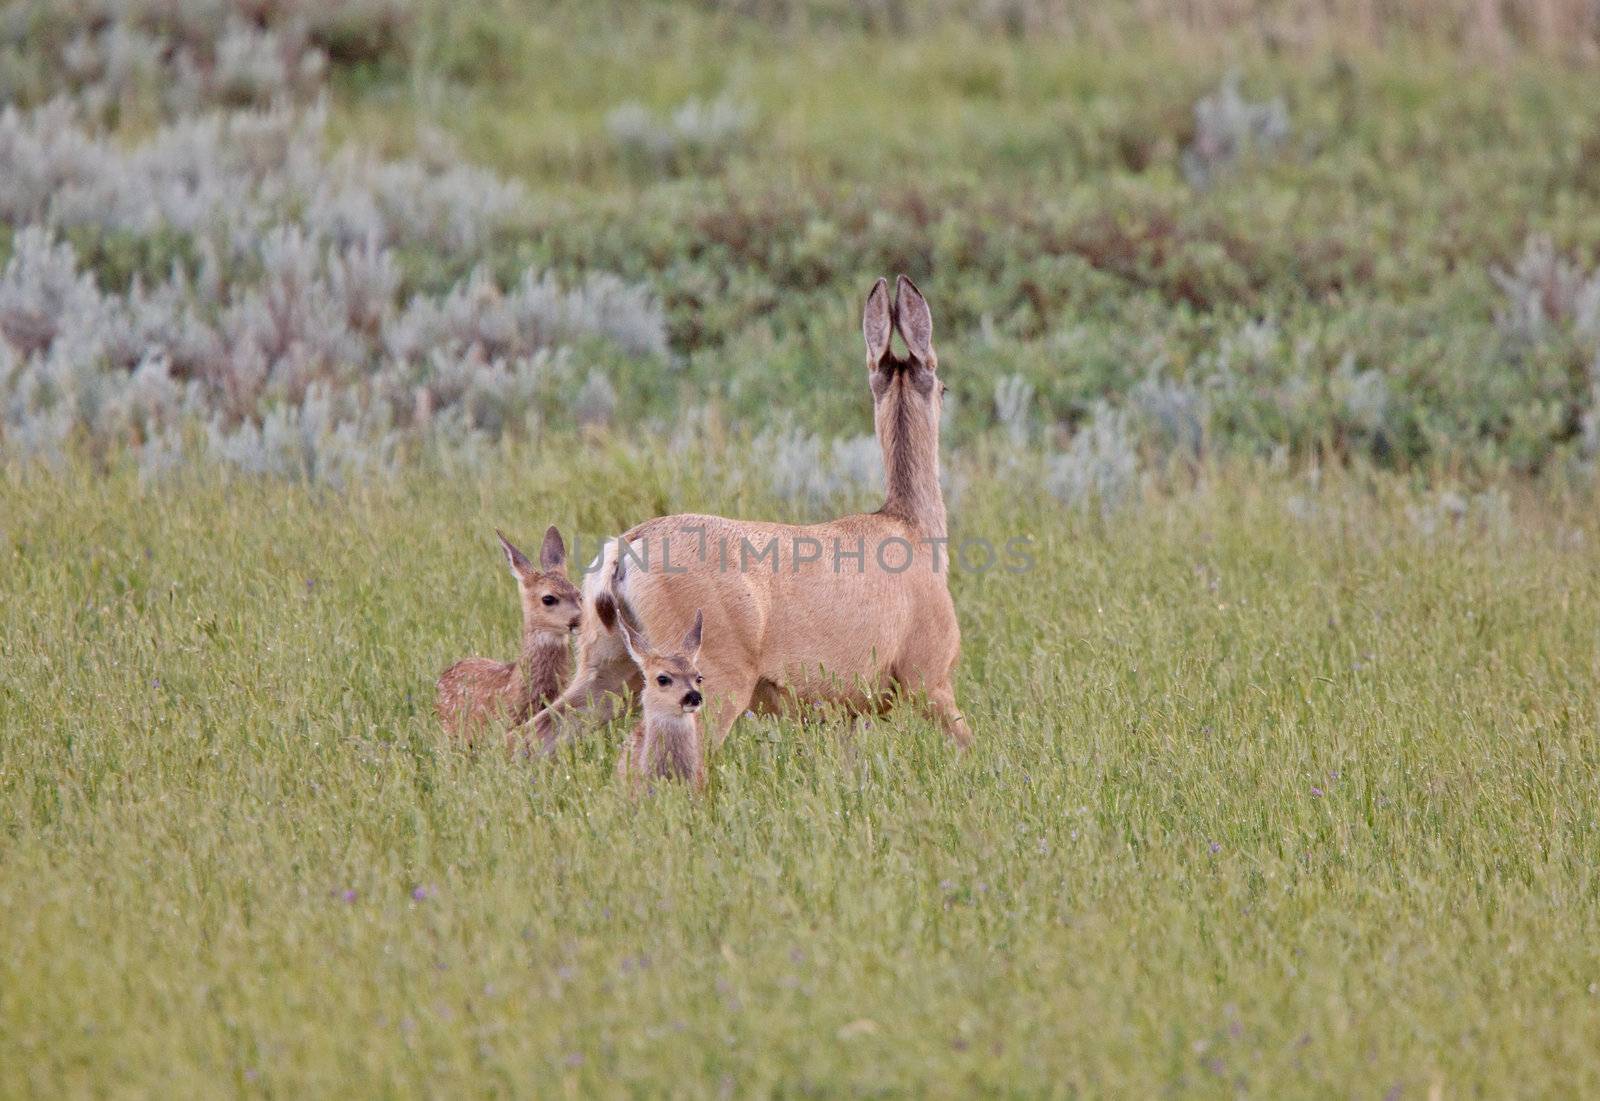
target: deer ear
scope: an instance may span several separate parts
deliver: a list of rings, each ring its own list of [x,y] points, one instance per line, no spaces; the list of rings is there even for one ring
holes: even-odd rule
[[[936,358],[933,350],[931,313],[925,299],[909,278],[902,274],[897,279],[896,324],[911,353],[921,363],[931,369],[936,368]]]
[[[625,646],[631,658],[642,670],[648,657],[653,653],[645,636],[635,628],[629,614],[625,609],[619,608],[617,618]]]
[[[684,636],[681,645],[682,651],[691,664],[696,661],[701,647],[703,628],[703,612],[697,608],[693,624]]]
[[[532,564],[521,551],[510,542],[498,528],[496,534],[503,551],[506,555],[513,575],[520,581],[525,574],[533,571]]]
[[[540,565],[544,571],[560,571],[565,569],[566,553],[564,542],[557,528],[553,525],[546,530],[540,553]]]
[[[869,369],[876,368],[888,354],[893,326],[887,280],[881,276],[874,285],[866,301],[863,316],[863,334],[865,339]]]

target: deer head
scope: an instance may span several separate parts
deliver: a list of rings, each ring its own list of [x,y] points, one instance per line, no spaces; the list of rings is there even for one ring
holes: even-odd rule
[[[619,627],[628,653],[643,675],[642,705],[647,720],[652,716],[691,715],[698,711],[704,702],[700,689],[703,679],[697,666],[702,641],[703,615],[701,610],[696,610],[693,623],[674,651],[657,651],[632,621],[628,613],[619,609],[610,593],[602,593],[596,602],[596,609],[605,627]]]
[[[899,275],[894,303],[890,301],[887,280],[879,277],[868,296],[862,317],[876,432],[884,456],[888,493],[884,511],[944,535],[945,515],[939,484],[938,435],[945,387],[937,375],[937,357],[932,344],[932,320],[927,301],[908,277]],[[893,352],[891,337],[898,330],[909,353],[904,358]]]
[[[567,577],[564,541],[556,527],[551,525],[545,534],[537,567],[497,529],[496,534],[518,585],[522,608],[524,635],[543,634],[563,634],[576,629],[579,623],[580,593]]]

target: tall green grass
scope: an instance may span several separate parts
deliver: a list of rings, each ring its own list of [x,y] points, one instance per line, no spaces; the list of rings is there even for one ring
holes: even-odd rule
[[[710,455],[586,444],[566,457],[503,453],[472,474],[440,468],[343,492],[198,474],[145,487],[131,474],[8,468],[0,475],[0,1095],[600,1094],[1156,1094],[1573,1096],[1600,1091],[1600,743],[1596,743],[1600,592],[1593,502],[1447,503],[1385,478],[1353,474],[1315,482],[1248,468],[1204,472],[1197,486],[1111,517],[1041,507],[1001,472],[975,472],[954,513],[957,534],[1032,534],[1037,568],[952,578],[965,640],[958,687],[978,744],[962,757],[909,713],[858,730],[743,722],[712,761],[709,793],[629,801],[611,774],[618,732],[599,731],[553,761],[526,764],[446,746],[429,713],[432,678],[450,658],[511,652],[517,611],[490,529],[532,533],[551,521],[590,540],[651,512],[689,507],[802,518],[754,490],[721,490]]]

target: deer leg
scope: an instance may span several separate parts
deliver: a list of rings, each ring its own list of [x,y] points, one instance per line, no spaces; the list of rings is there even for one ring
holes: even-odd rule
[[[616,771],[619,779],[628,787],[630,795],[637,797],[641,792],[640,776],[643,770],[642,765],[644,750],[645,729],[642,722],[625,737],[619,754]]]
[[[705,725],[707,746],[719,748],[728,735],[734,722],[742,715],[745,709],[725,701],[725,705],[708,714]]]
[[[543,752],[551,750],[561,735],[569,732],[580,713],[602,725],[611,720],[622,707],[624,690],[637,676],[637,670],[625,656],[622,662],[613,660],[583,665],[560,696],[532,718],[532,733]],[[507,747],[514,751],[526,741],[529,726],[524,725],[508,731]]]
[[[758,679],[754,672],[722,665],[702,658],[700,668],[705,681],[704,692],[707,701],[702,718],[703,743],[702,752],[720,747],[738,718],[755,705]]]
[[[916,695],[915,700],[919,712],[938,726],[955,741],[958,749],[964,750],[971,746],[973,736],[971,730],[956,703],[953,687],[946,682]]]

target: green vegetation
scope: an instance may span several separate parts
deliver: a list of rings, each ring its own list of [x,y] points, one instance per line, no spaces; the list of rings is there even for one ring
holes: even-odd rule
[[[556,761],[518,765],[445,747],[429,712],[432,677],[451,658],[513,645],[516,604],[489,530],[555,522],[590,539],[636,516],[693,505],[740,514],[796,515],[761,493],[719,491],[718,455],[604,449],[567,461],[510,453],[457,482],[433,472],[336,496],[275,482],[195,477],[144,490],[133,476],[8,474],[0,585],[0,1078],[7,1093],[643,1093],[1384,1094],[1584,1095],[1599,1089],[1600,970],[1595,625],[1600,619],[1593,509],[1546,500],[1460,501],[1413,495],[1389,479],[1308,481],[1243,470],[1215,472],[1197,492],[1101,520],[974,483],[955,533],[1030,533],[1037,542],[1033,572],[954,575],[966,643],[958,687],[979,743],[963,758],[909,713],[862,730],[742,723],[713,760],[705,799],[674,791],[631,805],[611,772],[621,731],[599,732]]]
[[[496,44],[486,77],[442,46],[408,112],[379,97],[353,97],[335,124],[343,134],[408,147],[417,116],[456,136],[468,157],[533,183],[542,207],[505,268],[532,261],[570,275],[595,267],[647,282],[662,298],[684,368],[667,406],[722,401],[736,422],[761,425],[779,410],[822,432],[866,423],[849,334],[868,277],[902,269],[931,288],[959,410],[953,427],[959,444],[996,425],[995,381],[1016,373],[1032,384],[1045,445],[1071,433],[1103,398],[1127,405],[1145,381],[1185,388],[1205,408],[1208,446],[1253,454],[1360,455],[1389,466],[1463,462],[1484,473],[1541,471],[1588,459],[1600,327],[1577,325],[1547,271],[1508,291],[1493,276],[1516,267],[1531,236],[1549,236],[1583,276],[1600,260],[1600,111],[1591,73],[1520,53],[1490,65],[1411,38],[1384,52],[1358,46],[1279,48],[1217,37],[1188,41],[1146,37],[1117,47],[1091,36],[1004,36],[962,22],[893,36],[733,17],[560,8],[510,2],[462,16],[438,41]],[[626,100],[661,118],[686,102],[720,97],[749,108],[753,122],[689,171],[643,170],[606,123]],[[1195,106],[1233,71],[1247,100],[1283,99],[1290,121],[1289,138],[1267,155],[1241,158],[1198,191],[1182,172],[1183,152],[1196,141]],[[1526,333],[1503,320],[1531,302],[1548,323]]]
[[[1600,114],[1592,5],[1324,0],[1107,5],[1102,17],[1057,0],[758,0],[436,3],[270,0],[178,9],[155,0],[19,1],[0,13],[0,619],[0,1096],[210,1095],[1585,1096],[1600,1094],[1600,513]],[[648,516],[688,509],[801,521],[875,506],[878,469],[860,348],[860,302],[873,278],[902,270],[929,294],[949,401],[944,440],[954,538],[1033,538],[1034,568],[953,573],[964,642],[957,689],[978,743],[962,757],[908,710],[863,727],[743,720],[712,760],[704,799],[675,789],[632,803],[614,777],[615,727],[533,763],[448,746],[431,715],[433,678],[456,657],[512,654],[518,611],[491,529],[530,539],[552,521],[583,549]]]
[[[947,439],[962,448],[993,432],[1053,454],[1106,408],[1131,415],[1130,444],[1157,466],[1172,452],[1347,461],[1471,476],[1590,476],[1600,444],[1600,109],[1591,66],[1568,64],[1562,44],[1583,51],[1596,32],[1573,4],[1553,0],[1486,30],[1445,0],[1364,21],[1338,2],[1273,5],[1238,35],[1210,29],[1213,4],[1188,5],[1203,32],[1178,33],[1140,4],[1102,22],[1075,22],[1060,4],[809,3],[400,5],[390,0],[338,0],[299,38],[293,3],[273,0],[265,33],[320,61],[290,96],[329,95],[328,143],[405,159],[368,172],[304,161],[324,131],[277,122],[260,161],[187,129],[125,154],[150,128],[126,122],[92,158],[63,119],[0,122],[0,168],[28,184],[0,204],[0,251],[34,258],[1,281],[0,447],[55,453],[73,423],[103,448],[144,447],[160,468],[193,418],[245,469],[291,466],[252,447],[273,422],[321,423],[347,459],[357,437],[378,457],[437,427],[412,422],[421,388],[449,430],[532,438],[593,420],[564,401],[589,380],[617,396],[603,420],[657,425],[711,405],[729,425],[849,435],[868,429],[850,334],[871,277],[905,270],[933,296],[955,399]],[[466,316],[485,285],[510,295],[528,270],[575,289],[618,277],[652,304],[612,316],[616,328],[649,333],[650,353],[586,338],[593,325],[504,347]],[[192,97],[139,108],[138,88],[104,80],[79,91],[80,116],[147,118],[231,104],[227,90],[251,81],[244,105],[265,101],[272,71],[249,66],[225,80],[196,62]],[[8,312],[61,298],[81,267],[112,300],[67,326],[80,334],[47,369],[27,366],[41,322]],[[249,35],[216,15],[168,29],[149,0],[106,0],[130,8],[128,34],[168,33],[151,48],[235,57],[205,35]],[[463,361],[565,351],[550,364],[509,363],[485,413],[460,375]],[[444,329],[405,315],[417,296],[443,297],[479,268],[485,281],[443,307]],[[118,394],[150,348],[178,386]],[[69,52],[71,20],[56,12],[38,47]],[[1277,34],[1308,8],[1326,33]],[[250,166],[214,182],[206,159]],[[197,196],[172,195],[173,177],[202,180]],[[251,300],[286,298],[288,324]],[[171,395],[200,380],[199,412]],[[97,65],[121,73],[114,41]],[[76,251],[43,260],[52,236]]]

